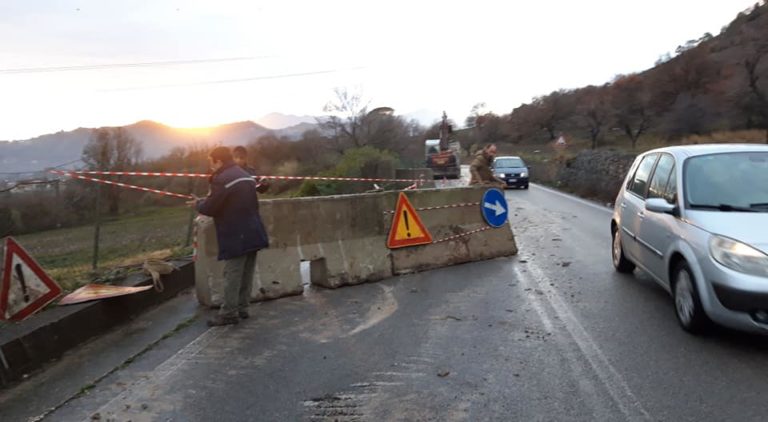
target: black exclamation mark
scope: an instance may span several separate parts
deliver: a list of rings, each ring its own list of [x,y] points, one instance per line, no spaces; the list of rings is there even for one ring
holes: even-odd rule
[[[404,210],[403,211],[403,216],[404,216],[407,233],[407,237],[410,238],[411,236],[409,225],[408,217],[408,213]]]
[[[16,264],[14,268],[16,272],[17,277],[19,280],[21,284],[22,291],[24,299],[25,302],[29,302],[30,298],[28,293],[26,284],[21,264]]]

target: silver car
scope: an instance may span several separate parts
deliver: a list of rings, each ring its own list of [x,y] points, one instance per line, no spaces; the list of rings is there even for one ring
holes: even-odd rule
[[[713,144],[662,148],[643,153],[634,162],[617,197],[611,223],[613,264],[618,272],[629,273],[638,267],[645,271],[673,296],[678,321],[685,330],[694,333],[706,331],[711,321],[729,327],[747,331],[768,333],[768,145]]]

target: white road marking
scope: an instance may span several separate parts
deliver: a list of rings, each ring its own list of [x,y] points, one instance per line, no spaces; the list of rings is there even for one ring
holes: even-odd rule
[[[387,386],[397,386],[404,385],[404,383],[400,382],[386,382],[374,381],[372,382],[366,382],[351,384],[351,387],[355,387],[360,388],[360,387]]]
[[[213,327],[206,331],[157,367],[151,376],[133,385],[131,388],[116,396],[107,403],[91,414],[99,413],[104,417],[121,411],[124,407],[120,404],[127,401],[130,403],[142,401],[140,400],[149,390],[151,385],[161,385],[162,381],[179,369],[183,364],[187,362],[219,337],[219,336],[230,327]],[[88,417],[84,422],[90,422],[92,418]]]
[[[582,354],[615,402],[623,414],[630,420],[652,420],[651,416],[643,407],[621,375],[610,362],[595,341],[584,328],[559,294],[553,289],[547,289],[551,282],[535,263],[529,263],[526,267],[530,276],[521,272],[516,265],[513,270],[521,284],[533,289],[537,287],[542,291],[546,290],[547,294],[543,296],[554,311],[556,318],[560,320],[579,348]],[[532,296],[532,304],[541,317],[546,327],[551,326],[552,322],[541,305],[537,305],[538,299]]]
[[[600,205],[594,202],[590,201],[571,195],[549,188],[545,187],[541,185],[532,183],[530,185],[536,188],[559,196],[565,198],[575,201],[593,208],[604,212],[613,213],[613,209]]]
[[[382,376],[392,376],[413,377],[422,377],[427,375],[424,373],[413,373],[393,372],[375,372],[371,375]]]

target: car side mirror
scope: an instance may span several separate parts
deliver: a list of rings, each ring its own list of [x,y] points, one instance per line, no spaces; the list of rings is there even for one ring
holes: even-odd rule
[[[674,215],[676,207],[674,204],[671,204],[662,198],[650,198],[645,201],[645,209],[651,212],[671,214]]]

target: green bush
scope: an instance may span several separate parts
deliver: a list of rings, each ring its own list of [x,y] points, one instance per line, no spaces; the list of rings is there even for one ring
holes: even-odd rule
[[[398,166],[399,161],[395,154],[389,151],[381,150],[368,146],[346,150],[340,160],[333,169],[320,173],[319,176],[330,177],[375,178],[394,178],[394,169]],[[295,196],[320,196],[363,192],[372,189],[372,183],[362,182],[332,181],[313,181],[307,180],[301,186]]]

